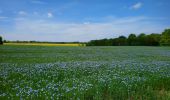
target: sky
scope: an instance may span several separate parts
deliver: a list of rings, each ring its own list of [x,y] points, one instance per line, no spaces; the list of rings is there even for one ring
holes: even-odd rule
[[[131,33],[139,34],[142,33],[150,34],[151,33],[161,33],[165,29],[170,27],[170,15],[169,10],[170,0],[0,0],[0,35],[6,40],[29,40],[27,41],[33,40],[40,41],[63,42],[85,42],[96,39],[110,38],[114,38],[122,35],[127,36]]]

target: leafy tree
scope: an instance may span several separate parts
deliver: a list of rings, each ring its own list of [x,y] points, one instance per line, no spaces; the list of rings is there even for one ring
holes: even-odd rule
[[[142,33],[138,35],[137,40],[138,41],[137,44],[142,46],[146,45],[146,35],[143,33]]]
[[[170,45],[170,29],[166,29],[162,34],[163,35],[154,33],[147,35],[144,33],[142,33],[137,36],[134,34],[130,34],[127,39],[125,36],[119,36],[118,38],[104,39],[97,40],[93,40],[87,43],[87,46],[124,46],[126,45],[133,46],[137,45],[142,46],[157,46],[161,44],[162,45]]]
[[[127,38],[124,36],[119,36],[118,41],[118,45],[123,46],[127,45]]]
[[[170,29],[166,29],[162,34],[160,42],[161,45],[170,45]]]
[[[135,34],[130,34],[128,37],[127,42],[128,40],[128,45],[132,46],[136,45],[136,42],[137,38]]]
[[[0,45],[4,44],[3,43],[3,40],[1,36],[0,37]]]
[[[152,34],[146,36],[146,45],[151,46],[158,46],[159,44],[160,39],[161,35],[159,34],[152,33]]]

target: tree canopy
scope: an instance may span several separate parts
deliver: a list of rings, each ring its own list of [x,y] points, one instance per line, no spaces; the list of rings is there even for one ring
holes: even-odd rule
[[[170,29],[166,29],[162,34],[161,37],[160,44],[163,45],[169,45],[170,47]]]
[[[1,35],[0,37],[0,44],[1,46],[3,44],[3,40]]]
[[[137,38],[135,34],[130,34],[128,37],[127,41],[130,46],[136,45],[137,43],[136,42]]]
[[[155,33],[149,34],[142,33],[137,36],[133,33],[129,34],[130,35],[126,38],[125,36],[120,36],[117,38],[104,39],[98,40],[93,40],[87,43],[87,46],[153,46],[166,45],[170,45],[170,29],[166,29],[163,33],[162,31],[162,34]]]

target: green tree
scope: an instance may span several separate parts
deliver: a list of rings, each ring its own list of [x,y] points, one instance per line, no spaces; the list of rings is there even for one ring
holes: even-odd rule
[[[159,44],[160,39],[161,35],[159,34],[152,33],[152,34],[146,36],[146,45],[151,46],[158,46]]]
[[[137,39],[138,43],[137,44],[142,46],[146,45],[146,35],[143,33],[142,33],[138,35]]]
[[[132,46],[136,45],[136,35],[134,34],[130,34],[128,37],[127,42],[128,40],[128,45]]]
[[[128,45],[127,44],[127,38],[124,36],[119,36],[119,38],[117,38],[117,45],[122,46]]]
[[[166,29],[162,34],[160,42],[161,45],[169,45],[170,47],[170,29]]]
[[[0,37],[0,44],[1,46],[3,44],[3,40],[1,35]]]

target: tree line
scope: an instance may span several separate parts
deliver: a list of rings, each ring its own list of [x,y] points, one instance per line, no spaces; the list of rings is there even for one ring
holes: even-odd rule
[[[158,45],[170,46],[170,29],[165,29],[163,33],[162,31],[162,34],[154,33],[147,35],[144,33],[138,34],[140,35],[131,34],[127,37],[124,36],[120,36],[117,38],[106,39],[94,40],[89,41],[86,45],[89,46],[160,46]]]

